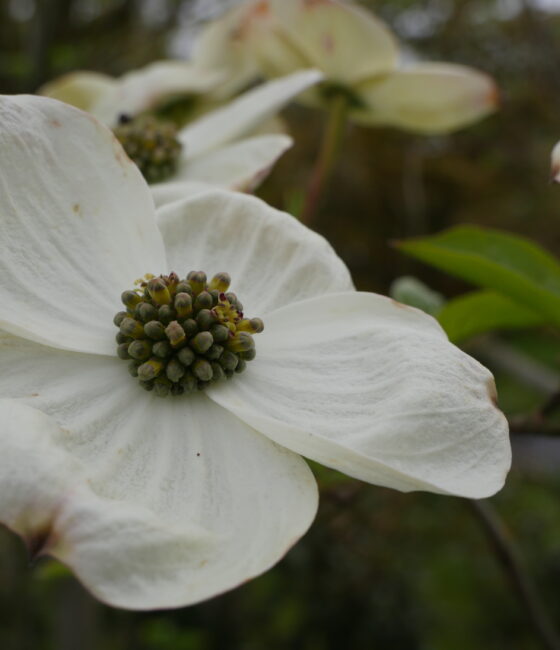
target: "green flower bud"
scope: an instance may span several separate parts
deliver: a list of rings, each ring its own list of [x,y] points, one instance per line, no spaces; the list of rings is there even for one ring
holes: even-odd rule
[[[128,336],[134,338],[140,338],[144,336],[144,329],[141,323],[131,318],[127,317],[120,322],[120,330],[123,335]]]
[[[166,374],[168,378],[171,382],[178,382],[185,373],[186,369],[175,357],[168,362],[166,369]]]
[[[187,337],[191,337],[199,332],[199,328],[196,321],[193,319],[186,319],[181,323]]]
[[[193,350],[189,347],[183,347],[178,353],[177,357],[180,362],[185,366],[190,366],[195,360],[196,356]]]
[[[192,299],[189,293],[182,292],[177,294],[175,298],[174,305],[179,318],[185,318],[191,314],[193,310]]]
[[[199,329],[204,331],[210,329],[212,325],[216,323],[216,318],[212,312],[208,309],[203,309],[199,311],[196,317],[196,322]]]
[[[213,337],[216,343],[223,343],[228,340],[230,334],[230,330],[225,326],[221,324],[216,323],[211,326],[209,330]]]
[[[225,372],[221,366],[217,362],[213,361],[212,363],[211,361],[211,366],[213,374],[212,379],[215,381],[225,378]]]
[[[161,322],[166,325],[177,318],[177,313],[175,309],[169,305],[162,305],[158,311],[158,317]]]
[[[135,291],[127,290],[129,291],[124,291],[121,295],[121,301],[129,310],[133,311],[136,306],[143,300]]]
[[[136,340],[129,344],[128,349],[128,353],[133,359],[140,360],[145,360],[149,358],[152,351],[152,347],[150,343],[146,340]]]
[[[192,288],[193,294],[195,297],[206,288],[207,277],[205,273],[201,271],[192,271],[188,274],[187,279]]]
[[[171,301],[171,297],[169,291],[165,282],[162,278],[155,278],[150,280],[147,287],[149,294],[153,301],[157,305],[168,305]]]
[[[201,310],[208,310],[212,308],[213,304],[213,299],[211,295],[206,291],[201,291],[197,296],[194,302],[194,308],[197,312]]]
[[[131,358],[128,352],[129,343],[123,343],[117,346],[117,354],[119,358],[123,360],[127,360]]]
[[[163,361],[153,356],[150,360],[142,364],[138,369],[138,377],[143,381],[148,381],[158,376],[162,371],[164,367]]]
[[[201,354],[205,353],[213,344],[213,340],[212,335],[208,332],[204,331],[197,334],[191,339],[189,343],[193,350]]]
[[[131,338],[127,336],[126,336],[119,331],[116,336],[116,340],[117,344],[127,343],[131,343]]]
[[[144,325],[144,329],[145,335],[154,340],[162,340],[166,338],[164,325],[158,321],[154,320],[150,321]]]
[[[163,358],[169,357],[173,350],[173,349],[168,341],[159,341],[153,345],[152,350],[153,354],[158,357]]]
[[[218,362],[225,371],[229,370],[234,371],[237,366],[239,362],[239,358],[232,352],[226,349],[218,360]]]
[[[194,392],[197,388],[198,384],[197,380],[191,371],[186,371],[179,381],[180,385],[185,389],[183,390],[187,393]]]
[[[216,290],[220,293],[226,292],[229,287],[231,283],[231,279],[229,274],[224,272],[220,272],[213,276],[213,277],[209,284],[209,289]]]
[[[227,341],[226,345],[228,349],[234,352],[245,352],[249,350],[254,348],[254,341],[252,337],[248,332],[237,332],[237,333]]]
[[[203,359],[197,359],[191,367],[193,373],[195,377],[201,381],[210,381],[213,376],[213,372],[211,364],[207,360]]]
[[[172,346],[175,348],[179,346],[185,342],[185,331],[177,321],[173,321],[166,327],[165,332]]]
[[[144,323],[157,319],[158,315],[158,310],[154,306],[150,304],[145,302],[140,302],[136,307],[134,313],[135,318],[140,321]]]
[[[224,350],[223,346],[217,344],[213,344],[207,351],[205,356],[210,360],[216,360],[221,357],[222,354]]]
[[[128,312],[120,311],[115,315],[113,319],[113,324],[114,322],[115,326],[119,327],[122,322],[125,318],[129,317],[129,316]]]

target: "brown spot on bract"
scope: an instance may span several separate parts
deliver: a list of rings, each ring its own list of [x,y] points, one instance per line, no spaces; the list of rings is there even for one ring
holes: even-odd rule
[[[50,123],[50,125],[54,127],[59,128],[62,126],[61,122],[57,119],[56,118],[52,118],[49,123]]]
[[[335,43],[334,38],[331,33],[327,33],[323,35],[322,40],[323,49],[324,49],[326,53],[331,54],[332,54],[335,48]]]
[[[81,207],[79,203],[75,203],[74,205],[73,203],[72,209],[75,214],[81,214]]]

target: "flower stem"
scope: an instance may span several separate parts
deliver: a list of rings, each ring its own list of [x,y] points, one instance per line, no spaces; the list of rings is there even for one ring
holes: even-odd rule
[[[487,501],[467,500],[467,504],[483,528],[498,560],[511,582],[522,605],[544,647],[550,650],[560,650],[560,637],[551,619],[531,577],[526,568],[520,551],[505,524],[494,507]]]
[[[344,94],[340,93],[333,96],[330,102],[328,117],[319,153],[315,163],[307,189],[304,205],[301,215],[300,220],[307,225],[311,225],[315,220],[324,188],[332,172],[340,147],[345,126],[348,106],[348,99]]]

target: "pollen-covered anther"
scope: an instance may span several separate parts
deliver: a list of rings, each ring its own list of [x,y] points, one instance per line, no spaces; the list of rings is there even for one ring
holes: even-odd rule
[[[122,292],[121,301],[127,310],[116,313],[114,323],[119,330],[117,337],[117,357],[127,361],[129,375],[137,378],[142,387],[158,396],[179,395],[202,389],[215,382],[230,378],[244,370],[247,362],[256,357],[254,336],[265,328],[260,318],[246,318],[243,313],[243,307],[235,293],[227,292],[231,281],[228,273],[219,273],[209,280],[203,271],[191,271],[184,280],[174,273],[157,277],[147,274],[144,279],[137,282],[137,289]]]
[[[140,116],[136,118],[131,118],[126,115],[121,115],[119,123],[114,129],[114,133],[129,157],[139,168],[148,183],[156,183],[165,180],[174,174],[177,168],[182,146],[177,136],[177,129],[173,123],[156,119],[150,116]]]

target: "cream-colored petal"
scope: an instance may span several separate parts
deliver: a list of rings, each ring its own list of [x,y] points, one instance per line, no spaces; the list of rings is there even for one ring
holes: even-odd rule
[[[199,182],[226,189],[252,191],[264,180],[278,159],[294,143],[290,137],[283,135],[264,135],[245,139],[199,156],[189,161],[188,155],[173,178],[173,185],[178,181],[190,181]]]
[[[191,270],[204,270],[210,278],[215,272],[226,271],[232,276],[231,290],[237,294],[247,315],[263,317],[268,312],[283,305],[313,296],[351,289],[352,284],[348,270],[325,239],[307,228],[291,216],[274,209],[259,199],[244,194],[214,190],[158,209],[157,216],[166,247],[170,269],[182,275]]]
[[[268,315],[264,332],[256,337],[257,356],[238,379],[209,389],[208,396],[278,443],[298,453],[362,480],[405,491],[418,489],[477,498],[489,496],[502,488],[511,460],[507,421],[495,405],[495,388],[491,372],[450,343],[434,319],[420,311],[375,294],[351,292],[318,297],[290,305]]]
[[[192,63],[205,71],[219,70],[226,73],[224,81],[213,91],[213,95],[222,99],[230,97],[243,89],[260,77],[260,72],[255,58],[239,38],[239,26],[242,21],[247,7],[247,3],[241,3],[225,13],[217,19],[208,22],[197,35],[193,48]]]
[[[0,234],[0,326],[15,334],[62,348],[99,353],[113,353],[112,317],[120,308],[120,293],[146,272],[159,273],[165,270],[166,262],[164,249],[154,216],[153,203],[149,189],[135,165],[131,163],[110,132],[89,115],[70,106],[48,98],[31,96],[0,97],[0,148],[2,152],[0,182],[0,208],[2,215]]]
[[[369,108],[353,113],[353,117],[364,124],[393,126],[416,132],[430,134],[447,133],[467,126],[483,118],[496,110],[498,103],[498,94],[496,86],[492,78],[486,74],[465,66],[441,63],[423,63],[399,70],[381,80],[374,79],[361,85],[359,89],[360,97]]]
[[[280,110],[302,91],[317,83],[321,78],[321,74],[313,70],[305,70],[264,84],[245,93],[222,108],[216,110],[184,128],[180,133],[180,138],[185,148],[185,153],[190,160],[249,134],[257,127]]]
[[[19,339],[10,341],[3,337],[2,363],[9,367],[10,381],[1,373],[2,394],[19,399],[0,401],[0,519],[25,538],[32,551],[50,554],[68,565],[95,596],[112,605],[132,609],[148,609],[189,605],[234,587],[270,568],[307,529],[314,517],[318,493],[310,470],[300,457],[274,444],[201,394],[182,398],[158,398],[142,390],[126,371],[126,364],[119,360],[54,350]]]
[[[172,97],[179,95],[197,95],[206,93],[215,88],[222,82],[225,76],[223,72],[217,70],[205,71],[188,62],[175,60],[154,62],[144,67],[130,72],[119,78],[113,88],[112,92],[104,95],[90,108],[90,112],[109,125],[115,125],[120,114],[134,115],[146,111],[154,109]]]
[[[149,186],[157,209],[165,205],[189,198],[197,194],[204,193],[215,188],[211,185],[197,181],[169,181]]]
[[[63,75],[43,85],[37,92],[38,94],[57,99],[83,110],[88,111],[104,97],[113,93],[118,81],[107,75],[90,71],[78,71]]]
[[[268,28],[274,33],[274,37],[262,38],[259,44],[259,54],[272,65],[281,48],[280,42],[293,52],[298,52],[310,66],[320,69],[324,74],[327,82],[335,82],[350,86],[372,76],[386,73],[394,69],[398,54],[397,45],[394,37],[386,25],[372,13],[354,3],[335,0],[273,0],[269,3],[277,24]],[[271,49],[276,46],[276,55]],[[266,55],[270,47],[270,55]]]
[[[551,153],[551,176],[552,180],[556,182],[560,182],[560,141],[554,147]]]

